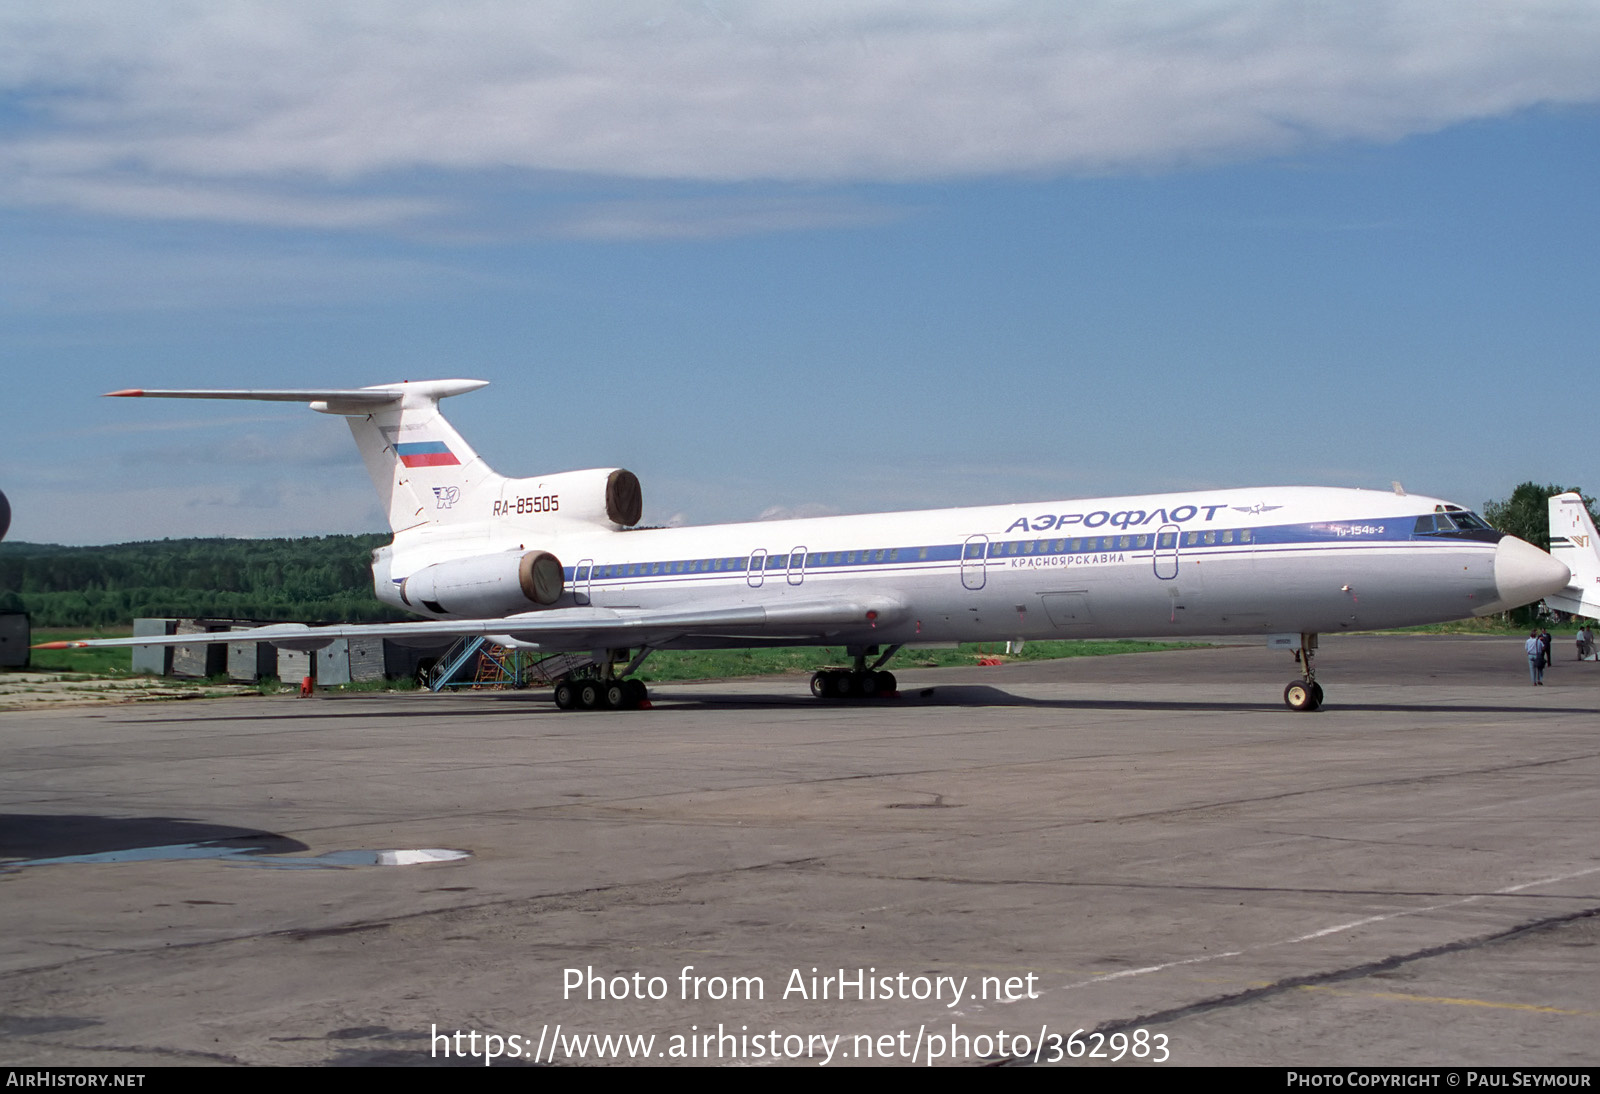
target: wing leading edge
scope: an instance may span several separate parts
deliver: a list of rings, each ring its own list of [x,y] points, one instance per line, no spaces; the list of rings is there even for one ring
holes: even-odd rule
[[[814,600],[765,607],[744,607],[695,611],[631,611],[597,608],[575,608],[495,618],[397,623],[328,625],[276,624],[234,631],[195,634],[49,642],[32,647],[42,649],[183,646],[262,641],[286,649],[315,650],[340,639],[377,637],[399,641],[501,634],[552,651],[659,644],[689,634],[757,638],[819,639],[841,629],[866,628],[900,621],[907,609],[888,597]]]

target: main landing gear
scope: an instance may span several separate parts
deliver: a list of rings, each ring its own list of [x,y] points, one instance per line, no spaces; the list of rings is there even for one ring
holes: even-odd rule
[[[1302,666],[1302,679],[1294,681],[1287,685],[1284,692],[1284,700],[1291,709],[1298,711],[1314,711],[1320,709],[1323,701],[1323,689],[1315,679],[1313,664],[1313,656],[1317,646],[1317,635],[1313,633],[1301,634],[1301,648],[1296,653],[1296,658]]]
[[[559,710],[629,710],[646,708],[650,705],[647,686],[640,680],[623,678],[637,669],[651,650],[646,646],[619,673],[614,666],[616,661],[627,657],[629,650],[608,650],[597,656],[596,664],[563,677],[556,682],[553,695],[555,704]]]
[[[897,695],[897,680],[892,672],[879,670],[901,647],[895,644],[869,667],[866,663],[866,656],[879,653],[878,647],[854,647],[847,649],[854,662],[852,670],[828,669],[816,672],[810,680],[811,694],[820,699],[835,700],[868,699]]]

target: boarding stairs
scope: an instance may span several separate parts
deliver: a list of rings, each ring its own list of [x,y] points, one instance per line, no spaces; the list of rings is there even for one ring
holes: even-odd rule
[[[597,664],[592,656],[584,654],[555,654],[525,666],[517,651],[494,644],[486,636],[465,636],[452,645],[439,659],[428,680],[428,689],[437,692],[450,688],[475,687],[525,687],[531,684],[551,684],[566,676]]]

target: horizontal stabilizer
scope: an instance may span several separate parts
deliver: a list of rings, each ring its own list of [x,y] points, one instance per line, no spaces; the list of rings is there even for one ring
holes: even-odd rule
[[[472,391],[487,385],[487,380],[451,379],[398,383],[359,388],[249,389],[127,389],[106,393],[107,397],[175,398],[330,403],[354,407],[376,408],[406,399],[436,401],[441,398]]]

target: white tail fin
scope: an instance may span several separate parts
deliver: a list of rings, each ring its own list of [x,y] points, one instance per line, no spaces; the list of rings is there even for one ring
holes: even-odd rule
[[[357,389],[318,389],[268,390],[201,389],[170,390],[136,389],[108,393],[115,396],[305,402],[317,411],[346,416],[383,505],[392,531],[398,532],[425,524],[447,524],[466,519],[466,513],[483,513],[499,498],[504,478],[492,472],[438,411],[439,399],[484,387],[488,381],[452,379],[397,383]]]
[[[451,524],[473,512],[480,515],[499,499],[504,478],[491,470],[439,412],[438,399],[482,387],[483,381],[447,380],[403,384],[400,398],[369,410],[333,399],[312,403],[314,409],[346,416],[370,475],[384,505],[390,527],[396,533],[424,524]]]
[[[1550,555],[1568,567],[1572,577],[1568,586],[1556,594],[1545,597],[1546,603],[1552,608],[1582,616],[1600,618],[1600,540],[1596,534],[1596,527],[1580,494],[1571,492],[1550,497],[1548,503],[1550,544]]]

